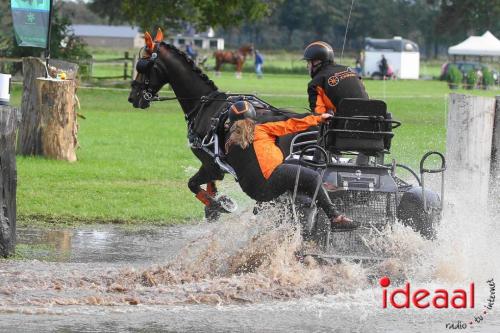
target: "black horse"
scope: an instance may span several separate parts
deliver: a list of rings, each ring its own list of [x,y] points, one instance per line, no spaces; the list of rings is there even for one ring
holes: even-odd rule
[[[128,100],[134,107],[144,109],[150,106],[151,101],[158,100],[157,93],[165,84],[169,83],[185,115],[188,129],[188,135],[191,145],[191,150],[202,163],[201,167],[195,175],[190,178],[188,184],[189,188],[205,206],[205,214],[207,218],[216,218],[222,212],[226,212],[215,199],[217,192],[215,181],[224,179],[224,172],[214,158],[202,145],[208,134],[213,132],[213,123],[228,105],[232,97],[219,91],[216,85],[195,64],[186,54],[172,45],[164,43],[162,35],[156,37],[156,42],[152,41],[150,35],[146,33],[146,46],[144,55],[139,61],[137,65],[138,74],[132,84],[132,88]],[[264,102],[257,110],[260,122],[283,120],[292,117],[302,117],[302,115],[287,111],[277,109]],[[285,137],[280,144],[285,153],[290,139]],[[206,184],[206,189],[200,187]]]

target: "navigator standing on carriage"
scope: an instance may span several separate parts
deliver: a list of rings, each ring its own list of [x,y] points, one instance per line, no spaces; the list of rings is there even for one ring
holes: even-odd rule
[[[322,114],[326,112],[335,113],[342,99],[347,98],[360,98],[367,99],[369,98],[364,86],[359,76],[348,67],[334,63],[334,52],[331,46],[327,42],[318,41],[310,44],[305,48],[303,59],[307,61],[307,66],[312,79],[308,85],[308,92],[310,108],[312,113]]]

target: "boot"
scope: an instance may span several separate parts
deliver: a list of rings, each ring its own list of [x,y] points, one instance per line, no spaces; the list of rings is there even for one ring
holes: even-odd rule
[[[331,219],[331,225],[332,231],[339,231],[337,232],[346,231],[351,231],[356,229],[360,226],[360,222],[354,221],[348,218],[344,215],[339,215]]]

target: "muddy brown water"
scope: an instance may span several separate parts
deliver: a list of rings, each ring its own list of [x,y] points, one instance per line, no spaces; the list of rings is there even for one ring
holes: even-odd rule
[[[483,229],[471,228],[470,223],[458,223],[451,215],[445,219],[437,241],[425,241],[412,231],[401,226],[385,231],[381,238],[372,242],[392,253],[392,258],[380,263],[366,266],[350,263],[327,266],[298,262],[293,254],[302,244],[299,233],[289,225],[276,225],[270,217],[258,218],[244,213],[215,224],[202,223],[169,227],[127,228],[116,226],[87,226],[74,229],[44,230],[22,228],[18,230],[18,249],[26,259],[0,260],[0,332],[223,332],[410,332],[449,331],[445,324],[467,324],[467,330],[473,332],[500,332],[500,318],[497,304],[485,314],[480,313],[491,291],[485,281],[491,278],[500,280],[497,260],[499,227],[494,221],[483,221]],[[472,280],[476,287],[476,307],[472,309],[382,309],[382,290],[376,279],[387,274],[395,281],[410,281],[415,288],[446,289],[466,288]],[[469,324],[480,314],[483,318],[479,323]]]

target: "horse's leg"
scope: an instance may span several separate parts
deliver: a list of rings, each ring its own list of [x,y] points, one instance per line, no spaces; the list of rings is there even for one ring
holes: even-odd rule
[[[188,186],[195,195],[197,199],[201,201],[205,206],[205,216],[209,221],[213,221],[218,219],[221,213],[220,206],[216,200],[217,188],[216,190],[215,180],[223,180],[223,174],[221,173],[217,174],[217,172],[211,172],[206,166],[202,165],[199,170],[194,176],[190,178],[188,182]],[[200,186],[207,183],[206,190]]]
[[[216,57],[215,72],[215,76],[219,76],[222,74],[220,73],[221,61],[219,59],[219,58]]]
[[[242,69],[242,65],[241,61],[238,60],[236,64],[236,77],[237,79],[241,79],[242,77],[242,72],[241,74]]]
[[[195,194],[196,198],[202,202],[205,206],[209,206],[214,203],[214,201],[217,191],[215,184],[215,180],[222,180],[223,176],[218,177],[214,178],[211,172],[203,165],[202,165],[197,173],[190,178],[188,182],[188,186],[191,191]],[[200,186],[206,184],[207,184],[207,189],[205,190]]]

